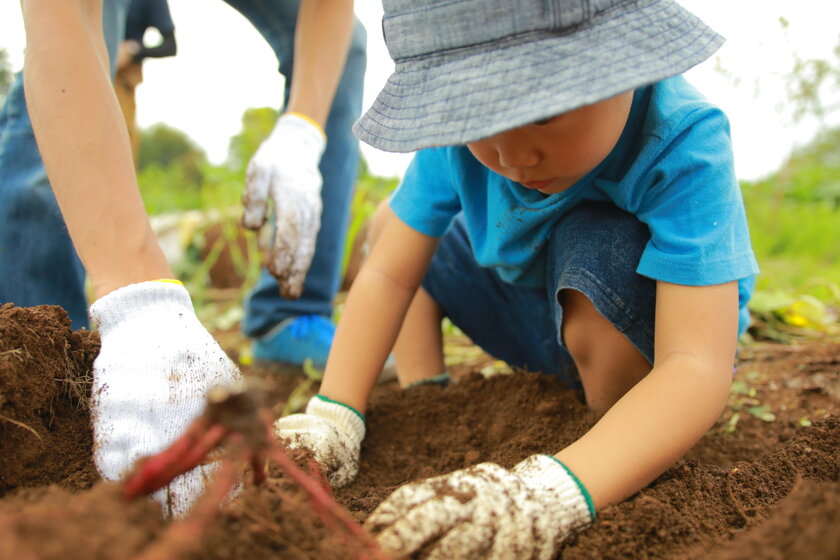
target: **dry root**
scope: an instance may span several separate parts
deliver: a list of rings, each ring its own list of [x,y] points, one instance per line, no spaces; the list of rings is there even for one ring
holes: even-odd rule
[[[221,467],[215,481],[186,518],[172,522],[160,539],[145,549],[135,560],[176,560],[195,552],[208,528],[245,467],[251,465],[255,484],[261,484],[265,479],[269,461],[276,463],[289,478],[303,489],[311,499],[313,507],[327,525],[346,536],[349,548],[359,550],[359,559],[370,560],[387,558],[373,539],[349,513],[332,498],[325,478],[316,464],[309,465],[312,475],[302,470],[290,457],[272,431],[273,416],[262,404],[263,390],[253,382],[244,382],[232,388],[216,388],[210,392],[205,412],[169,448],[154,456],[142,460],[123,484],[123,494],[127,501],[152,492],[169,484],[175,477],[211,460],[211,454],[227,443],[228,451],[221,460]]]

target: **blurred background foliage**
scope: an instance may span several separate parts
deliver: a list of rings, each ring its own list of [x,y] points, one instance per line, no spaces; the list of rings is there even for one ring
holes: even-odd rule
[[[741,182],[753,244],[761,269],[757,282],[757,292],[750,304],[754,320],[750,336],[788,342],[800,337],[839,336],[838,311],[840,307],[840,155],[840,94],[840,36],[829,58],[806,59],[793,52],[793,66],[784,76],[789,106],[779,114],[787,114],[795,121],[810,119],[819,124],[819,131],[811,141],[795,150],[777,171],[758,181]],[[779,24],[786,30],[789,23],[782,17]]]
[[[753,336],[787,342],[799,336],[840,335],[837,322],[840,305],[840,175],[840,126],[823,130],[811,143],[795,151],[778,171],[759,181],[741,183],[753,244],[761,269],[757,282],[757,292],[750,305],[754,316]]]
[[[4,48],[0,48],[0,106],[3,103],[12,83],[13,75],[7,52]]]

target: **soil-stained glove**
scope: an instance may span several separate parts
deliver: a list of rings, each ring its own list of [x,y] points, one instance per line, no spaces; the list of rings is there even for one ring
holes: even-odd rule
[[[277,435],[285,440],[290,448],[305,448],[311,451],[324,472],[333,488],[339,488],[351,482],[358,472],[361,443],[365,435],[365,420],[363,415],[351,407],[317,394],[310,399],[305,412],[284,417],[277,420],[274,427]]]
[[[428,560],[459,558],[505,559],[523,558],[548,560],[554,558],[562,541],[573,531],[589,524],[594,517],[594,509],[584,487],[558,460],[545,455],[534,455],[521,462],[510,471],[492,463],[483,463],[445,475],[406,485],[395,491],[370,515],[365,524],[383,548],[396,554],[409,555],[422,550]]]
[[[204,409],[206,392],[213,386],[230,384],[241,377],[236,367],[198,320],[186,289],[178,281],[149,281],[122,287],[97,300],[90,308],[91,321],[98,327],[101,339],[101,350],[93,365],[92,416],[94,435],[94,459],[100,474],[107,480],[118,480],[129,471],[138,459],[161,451],[180,435]],[[154,496],[170,515],[183,516],[203,491],[205,479],[213,473],[217,464],[197,468],[176,478],[167,488],[157,491]]]
[[[248,164],[243,198],[244,212],[242,222],[248,229],[258,229],[266,222],[269,198],[273,199],[275,222],[275,240],[267,264],[269,271],[277,278],[282,296],[295,299],[301,295],[305,278],[313,257],[320,224],[322,205],[321,194],[322,178],[318,166],[326,144],[325,134],[313,121],[295,113],[286,113],[279,118],[272,133],[261,145]]]

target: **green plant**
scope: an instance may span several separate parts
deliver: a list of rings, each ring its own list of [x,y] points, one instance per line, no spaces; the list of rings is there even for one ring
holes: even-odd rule
[[[2,105],[11,86],[13,77],[7,51],[0,47],[0,105]]]
[[[762,404],[758,398],[758,391],[750,384],[760,379],[760,373],[752,371],[745,374],[744,379],[737,379],[731,383],[728,404],[728,410],[732,412],[721,427],[722,432],[728,434],[734,433],[744,413],[751,415],[765,422],[773,422],[777,418],[768,405]]]
[[[742,183],[742,187],[753,246],[762,271],[757,280],[757,290],[750,304],[755,321],[751,331],[754,336],[785,342],[804,336],[839,335],[838,314],[840,302],[840,247],[834,234],[840,221],[840,128],[826,129],[808,144],[795,151],[778,171],[759,181]]]
[[[286,416],[303,410],[313,393],[313,387],[323,379],[323,372],[314,367],[311,359],[306,358],[303,365],[304,379],[293,389],[284,405],[281,416]]]
[[[181,131],[163,123],[158,123],[140,132],[140,143],[138,165],[140,171],[151,165],[155,165],[165,169],[173,167],[178,167],[183,175],[183,180],[188,184],[198,188],[202,181],[202,168],[207,162],[206,155],[191,138]]]

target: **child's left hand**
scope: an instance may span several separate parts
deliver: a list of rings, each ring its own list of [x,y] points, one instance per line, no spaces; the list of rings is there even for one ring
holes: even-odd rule
[[[492,463],[482,463],[452,473],[403,486],[388,497],[368,518],[366,525],[384,549],[399,554],[410,555],[433,543],[426,551],[428,559],[449,558],[553,558],[563,540],[573,531],[589,524],[595,515],[588,504],[585,491],[558,461],[546,455],[533,455],[509,470]]]

